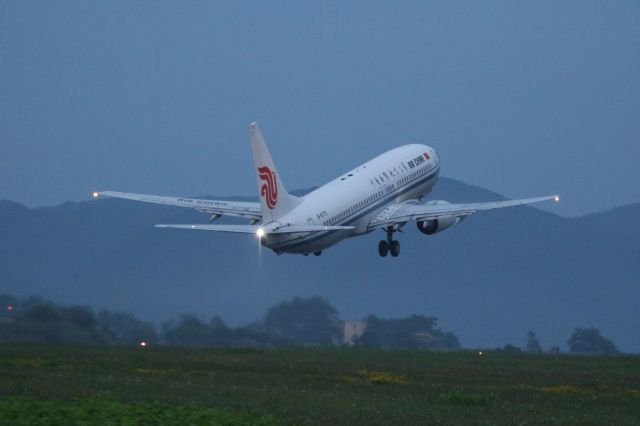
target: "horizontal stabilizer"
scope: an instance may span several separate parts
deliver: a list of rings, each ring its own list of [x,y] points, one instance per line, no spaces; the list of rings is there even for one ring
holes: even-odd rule
[[[257,225],[220,225],[198,224],[160,224],[155,227],[162,228],[167,228],[186,229],[212,231],[238,233],[257,234],[260,229],[266,234],[282,234],[301,233],[312,232],[333,231],[354,229],[354,226],[327,226],[299,225],[284,226],[274,229],[265,229]]]
[[[272,231],[268,231],[268,233],[275,234],[297,233],[308,232],[334,231],[343,230],[350,230],[356,228],[353,226],[325,226],[303,225],[298,226],[296,225],[289,226],[284,226],[276,229]]]
[[[195,224],[192,225],[188,224],[159,224],[155,227],[162,228],[169,228],[184,229],[201,230],[212,231],[225,232],[238,233],[255,234],[261,226],[253,225],[213,225],[201,224],[203,225]]]

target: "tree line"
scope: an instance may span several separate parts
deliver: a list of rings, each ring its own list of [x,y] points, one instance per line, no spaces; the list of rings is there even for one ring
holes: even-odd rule
[[[199,347],[276,347],[299,346],[332,346],[344,344],[344,322],[339,318],[338,311],[326,300],[318,297],[304,298],[297,297],[270,307],[260,320],[246,326],[232,327],[226,324],[222,318],[214,315],[208,322],[193,315],[182,315],[179,319],[163,323],[159,326],[139,319],[129,313],[104,310],[96,311],[86,306],[63,306],[36,296],[21,298],[6,294],[0,296],[0,343],[10,342],[89,344],[122,345],[161,345]],[[438,318],[421,315],[412,315],[406,318],[386,319],[370,315],[365,318],[367,328],[351,342],[357,346],[392,349],[426,349],[453,350],[462,348],[458,338],[453,332],[445,332],[437,327]],[[595,328],[577,328],[568,342],[571,352],[589,353],[618,354],[618,349]],[[526,352],[541,353],[542,349],[534,333],[529,331]],[[500,350],[517,353],[523,350],[508,344]]]
[[[260,320],[246,326],[232,327],[226,324],[222,318],[214,315],[208,322],[193,315],[182,315],[179,319],[166,322],[158,326],[150,322],[143,321],[128,313],[105,310],[95,311],[91,307],[79,306],[61,306],[51,301],[35,296],[20,298],[5,294],[0,296],[0,342],[63,343],[81,344],[144,345],[161,345],[199,347],[276,347],[299,346],[334,346],[343,344],[344,323],[339,317],[337,310],[326,300],[318,297],[304,298],[297,297],[269,308]],[[436,327],[437,318],[417,315],[404,319],[381,319],[372,315],[366,319],[369,326],[363,335],[355,339],[355,345],[371,347],[417,349],[459,349],[461,344],[452,332],[444,333]]]

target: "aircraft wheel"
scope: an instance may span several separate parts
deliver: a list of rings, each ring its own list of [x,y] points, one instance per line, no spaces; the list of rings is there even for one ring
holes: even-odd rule
[[[398,241],[394,240],[393,240],[390,245],[390,250],[391,254],[393,257],[397,257],[399,255],[400,251],[400,245]]]
[[[322,251],[317,251],[315,252],[314,253],[315,256],[320,256],[322,253]]]
[[[386,240],[381,240],[379,243],[378,247],[379,255],[382,257],[386,257],[388,253],[389,249],[389,245]]]

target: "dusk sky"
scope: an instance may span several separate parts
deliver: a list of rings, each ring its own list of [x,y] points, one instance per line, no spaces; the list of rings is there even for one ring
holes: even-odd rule
[[[316,186],[392,147],[415,142],[431,145],[441,154],[444,175],[516,198],[561,193],[563,203],[544,207],[563,215],[579,215],[640,201],[640,1],[447,2],[405,1],[271,2],[49,1],[3,1],[0,5],[0,197],[33,207],[88,199],[92,190],[114,190],[169,195],[257,195],[247,127],[251,121],[258,121],[288,189]]]

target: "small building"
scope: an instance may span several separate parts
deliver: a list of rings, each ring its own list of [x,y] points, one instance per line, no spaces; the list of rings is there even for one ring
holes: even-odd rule
[[[347,345],[353,345],[356,339],[363,335],[366,330],[367,326],[367,321],[363,320],[344,320],[344,326],[343,343]]]

